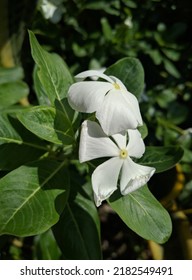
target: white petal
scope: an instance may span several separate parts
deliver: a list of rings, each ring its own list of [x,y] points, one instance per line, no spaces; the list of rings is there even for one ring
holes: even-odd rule
[[[120,171],[123,161],[118,158],[119,157],[116,157],[112,158],[100,165],[96,168],[92,175],[92,185],[94,193],[95,202],[98,207],[101,204],[103,200],[107,199],[117,188],[117,183]]]
[[[110,76],[115,82],[116,83],[118,84],[120,88],[119,90],[121,94],[122,94],[125,99],[125,103],[126,101],[129,105],[127,106],[131,107],[131,109],[133,112],[138,122],[138,125],[142,125],[143,123],[142,118],[140,113],[139,104],[137,99],[132,93],[128,91],[124,84],[117,78],[113,76]]]
[[[107,135],[113,135],[128,129],[134,129],[138,126],[138,122],[132,110],[132,106],[130,107],[125,100],[123,96],[119,90],[112,89],[105,97],[103,102],[96,112],[96,116],[98,119],[104,131]]]
[[[145,146],[143,140],[139,131],[135,129],[136,130],[128,130],[129,140],[127,147],[128,153],[130,157],[133,157],[138,158],[142,157],[142,156],[145,151]]]
[[[101,128],[96,122],[88,121],[84,121],[82,125],[81,136],[80,136],[79,157],[79,161],[82,162],[88,161],[97,158],[118,156],[119,154],[119,150],[117,146],[115,144],[110,138],[106,136]]]
[[[107,82],[93,81],[85,81],[81,82],[78,82],[72,85],[69,89],[68,96],[68,100],[70,105],[73,109],[78,111],[81,112],[90,113],[94,112],[99,108],[100,108],[104,100],[104,97],[107,92],[112,88],[113,88],[113,85]]]
[[[143,125],[143,123],[140,111],[139,104],[137,99],[133,94],[128,91],[124,94],[122,94],[125,100],[124,102],[128,102],[126,103],[130,105],[129,106],[133,113],[137,121],[139,126]]]
[[[84,79],[89,77],[93,77],[95,76],[99,78],[101,78],[111,83],[114,83],[114,81],[108,76],[100,71],[94,70],[90,70],[82,72],[75,76],[75,78],[80,79]]]
[[[112,137],[115,141],[117,144],[120,150],[121,149],[126,149],[127,141],[127,133],[125,130],[124,132],[112,135]]]
[[[103,67],[97,70],[98,71],[101,73],[105,73],[104,72],[106,69],[106,67]],[[92,80],[97,80],[100,78],[97,76],[93,76],[89,78]]]
[[[121,172],[120,179],[120,189],[122,194],[125,195],[136,190],[146,184],[154,173],[155,172],[155,168],[146,166],[144,166],[137,164],[131,160],[132,159],[128,157],[126,160],[124,160]]]

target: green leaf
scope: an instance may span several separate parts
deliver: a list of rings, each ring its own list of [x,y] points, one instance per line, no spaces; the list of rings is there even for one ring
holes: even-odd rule
[[[43,147],[39,146],[35,147],[35,143],[33,148],[33,144],[32,142],[30,147],[30,143],[22,144],[18,144],[10,143],[8,144],[4,144],[0,145],[0,170],[12,170],[22,165],[32,161],[37,160],[46,153],[46,148],[44,151]]]
[[[60,101],[67,96],[68,89],[73,82],[73,79],[69,71],[67,66],[60,56],[56,54],[51,54],[46,51],[41,47],[32,31],[29,31],[30,42],[32,53],[33,58],[36,63],[38,67],[37,74],[39,78],[40,82],[50,101],[53,106],[56,100]]]
[[[38,74],[38,69],[37,65],[35,65],[33,73],[33,77],[34,85],[35,90],[38,101],[39,104],[42,105],[46,105],[50,106],[51,104],[50,100],[49,100],[45,91],[40,81]]]
[[[69,99],[65,98],[60,102],[56,101],[55,104],[56,109],[61,110],[59,111],[64,111],[65,115],[67,118],[69,122],[69,123],[73,123],[73,121],[75,117],[76,112],[72,109],[68,102],[68,100]]]
[[[173,63],[169,60],[164,58],[163,60],[165,69],[166,69],[166,71],[174,77],[176,78],[180,78],[181,76],[179,72]]]
[[[57,244],[53,234],[51,230],[49,230],[35,237],[34,244],[35,248],[34,249],[34,259],[41,260],[57,260],[61,258],[61,252]]]
[[[137,3],[133,0],[134,1],[130,0],[128,1],[126,0],[122,0],[123,4],[130,8],[134,8],[132,9],[137,8]]]
[[[151,51],[151,49],[146,52],[149,56],[150,56],[153,61],[155,65],[160,65],[162,61],[162,56],[159,50],[153,49]]]
[[[182,123],[187,120],[188,117],[189,119],[190,108],[180,102],[176,101],[174,101],[169,108],[168,112],[167,110],[167,114],[166,118],[171,122],[178,125]]]
[[[143,125],[138,127],[137,129],[138,129],[142,137],[142,139],[145,139],[147,137],[148,133],[148,129],[145,123],[143,123]]]
[[[108,68],[105,72],[105,74],[110,75],[116,76],[118,78],[123,82],[127,89],[129,91],[133,94],[138,98],[140,97],[144,89],[144,71],[142,65],[138,59],[134,58],[124,58],[119,60]]]
[[[27,96],[29,92],[29,90],[27,84],[21,81],[17,81],[19,82],[16,82],[0,84],[0,109],[4,107],[7,107],[16,103],[21,99]]]
[[[48,149],[45,144],[45,141],[41,140],[25,128],[18,120],[14,118],[9,116],[4,115],[0,116],[0,120],[1,124],[0,129],[0,170],[11,170],[18,167],[23,164],[32,161],[36,160],[48,151]]]
[[[50,106],[51,104],[41,83],[38,76],[38,69],[36,66],[34,69],[33,75],[35,90],[37,95],[38,101],[40,105],[46,105]],[[63,98],[62,100],[55,100],[54,106],[59,109],[59,110],[64,112],[69,121],[69,122],[73,123],[74,118],[78,113],[72,109],[68,102],[67,98]]]
[[[9,173],[0,180],[0,203],[1,207],[0,216],[0,234],[9,234],[19,236],[28,236],[43,233],[57,222],[67,200],[68,194],[69,180],[68,173],[64,166],[63,162],[60,163],[52,161],[45,160],[43,161],[39,161],[27,166],[22,166]]]
[[[23,79],[24,75],[22,67],[5,68],[1,67],[0,68],[0,84],[12,82],[18,81]]]
[[[101,21],[102,29],[103,33],[107,41],[111,41],[113,37],[113,33],[110,25],[108,19],[103,17],[102,19],[101,17]]]
[[[170,217],[167,211],[163,207],[150,192],[147,186],[145,186],[125,196],[121,196],[121,194],[117,191],[112,195],[108,201],[110,205],[113,209],[116,212],[129,228],[142,237],[148,240],[152,240],[160,244],[166,242],[170,236],[172,231],[172,225]]]
[[[140,164],[149,166],[157,168],[156,169],[156,173],[162,172],[167,170],[175,166],[181,159],[183,155],[183,150],[182,148],[177,146],[158,147],[152,146],[148,146],[150,147],[146,147],[146,150],[142,158],[139,159],[135,161]]]
[[[169,48],[165,49],[167,48],[162,48],[162,51],[167,57],[168,58],[171,60],[176,61],[178,61],[180,57],[180,52],[177,51],[172,49],[167,49]]]
[[[117,10],[118,7],[117,8],[113,7],[113,5],[111,3],[107,3],[107,1],[93,1],[93,2],[85,4],[84,7],[84,9],[93,10],[98,10],[105,11],[105,13],[112,15],[114,15],[119,16],[120,12],[118,8]],[[120,3],[115,1],[114,5],[115,6],[116,3],[119,7],[119,4]]]
[[[80,183],[76,174],[75,176],[71,176],[73,185],[71,189],[72,191],[68,202],[64,210],[58,223],[53,227],[53,231],[56,238],[58,244],[66,259],[83,259],[87,260],[92,259],[101,259],[100,232],[99,220],[97,210],[94,204],[92,198],[91,200],[85,191],[84,193],[82,186],[80,186],[81,190],[75,192],[74,190]],[[90,185],[85,185],[86,189],[90,187]],[[74,181],[75,177],[77,181],[76,184]]]
[[[168,108],[172,107],[172,103],[170,107],[170,103],[176,99],[177,97],[175,93],[174,94],[173,90],[169,89],[164,89],[166,90],[161,91],[161,93],[157,95],[156,100],[158,104],[161,108]]]
[[[86,48],[83,47],[85,46],[81,46],[79,45],[75,42],[73,42],[72,46],[72,50],[75,55],[75,56],[79,57],[83,58],[81,57],[86,57],[88,54]]]
[[[16,113],[22,110],[23,110],[23,105],[21,104],[15,104],[8,107],[5,107],[0,109],[0,114],[5,115],[16,115]]]
[[[48,151],[46,147],[45,142],[41,140],[29,131],[16,119],[10,116],[2,115],[0,118],[0,170],[11,170],[18,167],[23,164],[32,161],[36,160]]]
[[[13,127],[10,122],[10,121],[6,115],[0,115],[0,144],[7,143],[11,143],[9,142],[20,144],[22,143],[22,140],[20,136],[16,130]]]
[[[43,139],[51,142],[57,144],[71,144],[73,141],[73,132],[71,124],[66,116],[63,112],[52,107],[44,106],[37,106],[25,110],[18,114],[18,118],[25,127],[30,131],[39,137]]]

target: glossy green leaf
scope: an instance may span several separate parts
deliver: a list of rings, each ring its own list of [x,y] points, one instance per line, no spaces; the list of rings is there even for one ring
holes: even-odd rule
[[[50,106],[51,104],[50,100],[49,100],[47,95],[45,91],[43,86],[42,85],[38,75],[38,68],[36,64],[34,68],[33,75],[34,87],[38,101],[39,105],[46,105]]]
[[[72,189],[71,187],[72,192],[69,200],[64,210],[58,223],[53,227],[53,231],[57,241],[63,254],[66,259],[87,259],[85,260],[94,259],[101,259],[100,232],[99,224],[99,220],[97,210],[93,201],[82,189],[75,193],[73,189],[77,187],[74,184],[75,177],[73,175]],[[90,187],[90,185],[86,185],[86,189]],[[79,185],[80,181],[75,184]],[[78,179],[76,175],[76,180]]]
[[[138,59],[134,58],[124,58],[119,60],[108,68],[105,72],[105,74],[115,76],[121,80],[127,88],[127,90],[134,94],[138,99],[141,95],[144,89],[144,71],[142,65]]]
[[[22,110],[23,110],[24,107],[23,106],[20,102],[19,104],[10,105],[9,107],[5,107],[0,109],[1,116],[2,115],[16,115],[16,113]]]
[[[39,137],[43,139],[51,142],[57,144],[71,144],[73,141],[73,132],[71,124],[66,116],[63,112],[52,107],[44,106],[38,106],[23,110],[23,112],[22,112],[18,114],[18,117],[21,122],[26,128]]]
[[[142,158],[138,159],[136,162],[138,163],[156,168],[156,172],[162,172],[167,170],[175,166],[181,159],[183,155],[183,150],[181,147],[175,146],[160,147],[148,146],[150,147],[146,147],[146,150]]]
[[[12,117],[4,115],[5,116],[0,116],[0,123],[1,121],[0,130],[0,170],[11,170],[18,167],[23,164],[32,161],[36,160],[48,151],[44,141],[41,140],[29,131],[16,119]]]
[[[19,134],[14,128],[11,124],[9,118],[5,115],[0,115],[0,144],[7,143],[11,143],[9,142],[20,144],[22,143],[22,140]]]
[[[60,102],[56,101],[55,104],[56,110],[63,111],[68,121],[72,126],[73,131],[74,131],[79,128],[79,123],[77,127],[76,126],[75,122],[79,121],[78,120],[78,117],[80,117],[79,113],[71,108],[71,107],[68,102],[68,100],[69,99],[65,98]]]
[[[73,83],[73,79],[69,71],[67,66],[60,56],[54,53],[50,54],[41,47],[32,31],[29,31],[30,43],[31,44],[32,56],[38,67],[37,74],[42,86],[48,97],[53,106],[56,100],[62,100],[67,94],[69,87]]]
[[[46,148],[44,151],[43,147],[39,146],[35,147],[36,145],[32,143],[20,144],[11,143],[7,144],[4,144],[0,145],[0,170],[12,170],[22,165],[39,159],[46,152]]]
[[[34,259],[41,260],[57,260],[61,258],[61,252],[58,246],[54,236],[51,230],[49,228],[49,230],[41,234],[36,236],[34,242]]]
[[[148,240],[152,240],[160,244],[166,242],[170,236],[172,231],[172,225],[170,217],[167,211],[163,207],[150,192],[147,186],[145,186],[125,196],[121,196],[119,192],[117,191],[112,195],[108,201],[110,205],[113,209],[116,212],[129,228],[142,237]]]
[[[58,221],[59,215],[62,211],[65,205],[68,196],[69,180],[68,173],[64,166],[63,162],[60,163],[52,161],[45,160],[43,161],[39,161],[27,166],[22,166],[9,173],[0,180],[0,203],[1,207],[0,216],[0,234],[9,234],[19,236],[28,236],[38,234],[46,231]]]
[[[4,107],[7,107],[16,103],[20,100],[28,95],[29,91],[27,84],[21,81],[17,81],[17,82],[8,83],[0,84],[0,109]]]
[[[36,66],[33,73],[33,76],[35,89],[37,96],[38,101],[40,105],[46,105],[50,106],[51,104],[44,89],[38,76],[38,69]],[[76,114],[77,116],[77,112],[74,111],[68,103],[68,101],[66,97],[61,100],[55,100],[54,106],[59,109],[59,110],[64,112],[69,121],[73,123],[73,121]]]
[[[23,70],[22,67],[18,67],[6,68],[0,67],[0,84],[6,83],[13,82],[20,80],[22,80],[24,76]]]

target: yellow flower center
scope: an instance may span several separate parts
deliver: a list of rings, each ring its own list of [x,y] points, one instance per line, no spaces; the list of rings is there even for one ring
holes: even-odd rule
[[[120,152],[120,158],[124,159],[127,158],[128,154],[128,151],[125,149],[121,149]]]
[[[116,88],[115,89],[119,90],[120,88],[120,86],[116,83],[115,83],[112,85]]]

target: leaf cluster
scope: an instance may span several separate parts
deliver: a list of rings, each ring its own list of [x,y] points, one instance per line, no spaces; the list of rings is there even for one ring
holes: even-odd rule
[[[56,255],[60,253],[64,259],[100,259],[102,256],[100,242],[100,222],[97,209],[94,204],[91,185],[87,170],[78,164],[78,133],[82,117],[73,111],[69,106],[67,100],[67,91],[74,80],[66,64],[57,54],[48,52],[40,46],[34,34],[30,30],[29,34],[32,53],[35,63],[35,67],[33,76],[38,105],[13,107],[7,96],[1,115],[0,146],[1,170],[6,173],[1,173],[0,186],[0,201],[1,205],[0,222],[0,234],[23,237],[44,234],[35,241],[41,246],[47,239],[58,248]],[[171,233],[172,226],[169,214],[145,186],[134,193],[123,197],[117,192],[109,199],[108,203],[128,227],[145,239],[150,239],[160,243],[166,242]],[[106,70],[106,74],[118,76],[124,83],[127,88],[140,98],[144,85],[144,70],[138,59],[132,58],[124,58],[112,65]],[[180,147],[169,146],[165,148],[149,147],[139,163],[155,167],[159,173],[171,168],[181,159],[183,152]],[[147,135],[147,130],[145,125],[141,130],[143,137]],[[15,79],[21,78],[18,73],[19,69],[15,69]]]

